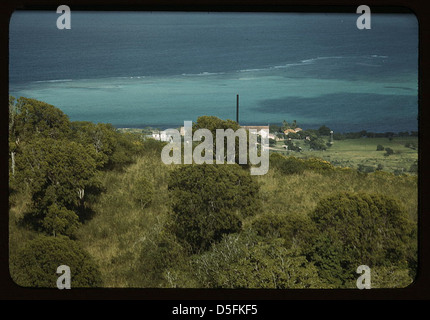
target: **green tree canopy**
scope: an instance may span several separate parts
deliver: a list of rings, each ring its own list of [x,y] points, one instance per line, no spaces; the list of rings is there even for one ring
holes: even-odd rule
[[[142,209],[146,207],[152,202],[154,195],[154,188],[152,182],[144,176],[139,176],[132,180],[131,182],[131,188],[130,192],[135,202],[139,204],[139,205]]]
[[[284,248],[281,239],[276,239],[266,243],[259,243],[255,246],[248,248],[246,254],[238,261],[226,266],[221,275],[224,280],[225,286],[231,288],[246,288],[289,289],[298,288],[302,289],[311,288],[320,288],[324,285],[318,275],[317,268],[311,263],[307,261],[305,256],[299,255],[293,250]]]
[[[213,165],[203,164],[199,165],[182,165],[172,172],[168,185],[170,191],[172,195],[174,218],[174,230],[177,236],[189,243],[194,251],[204,250],[208,248],[212,242],[219,240],[223,234],[235,232],[241,229],[241,218],[255,214],[260,207],[260,201],[258,195],[259,186],[247,170],[242,170],[237,164]]]
[[[283,213],[277,213],[269,212],[271,213],[260,214],[253,219],[251,226],[252,230],[256,232],[260,236],[267,239],[278,238],[284,239],[286,248],[289,248],[293,246],[302,246],[303,242],[312,235],[315,230],[313,224],[307,216],[291,212]]]
[[[56,287],[57,280],[60,275],[56,273],[58,266],[62,265],[66,265],[70,267],[71,275],[71,287],[97,287],[102,285],[101,276],[98,267],[86,251],[81,248],[76,241],[71,240],[65,237],[55,237],[39,236],[36,238],[26,243],[24,247],[19,250],[17,254],[11,261],[11,276],[18,285],[26,287],[36,287],[51,288]]]
[[[385,149],[386,153],[384,153],[384,156],[388,156],[394,154],[394,150],[388,147],[386,148]]]
[[[310,239],[311,246],[308,253],[309,258],[320,270],[321,277],[338,286],[353,285],[352,281],[356,278],[356,268],[360,265],[367,265],[371,268],[375,266],[381,266],[398,265],[404,267],[408,265],[409,250],[414,240],[414,227],[407,214],[395,200],[382,195],[359,193],[340,193],[319,201],[315,210],[309,215],[318,230]]]
[[[240,125],[236,122],[232,120],[228,119],[227,120],[223,120],[215,116],[199,116],[194,124],[193,122],[193,132],[194,132],[199,129],[206,129],[210,130],[213,136],[215,137],[216,133],[216,129],[227,129],[231,128],[235,131],[240,128]]]
[[[32,197],[32,210],[27,216],[28,221],[34,226],[41,227],[40,223],[48,213],[48,209],[52,204],[56,204],[60,207],[64,207],[69,210],[75,210],[83,204],[88,194],[87,190],[97,186],[97,174],[94,150],[72,141],[66,140],[57,140],[49,138],[35,139],[28,143],[22,146],[22,152],[17,157],[17,166],[18,170],[16,179],[25,182],[30,186],[30,190]]]
[[[331,129],[328,127],[324,125],[322,125],[318,130],[318,134],[322,136],[328,136],[330,135]]]
[[[199,129],[207,129],[212,132],[213,140],[213,154],[216,155],[216,130],[219,129],[228,130],[226,129],[231,129],[236,132],[241,127],[238,123],[234,121],[229,119],[223,120],[215,116],[200,116],[194,124],[192,129],[193,133]],[[235,139],[235,162],[239,165],[239,139],[237,136]],[[249,168],[249,157],[248,153],[249,147],[249,132],[247,131],[246,143],[247,157],[247,164],[240,164],[244,168]],[[226,158],[227,148],[225,148],[225,160]],[[224,143],[226,143],[226,139],[224,139]]]
[[[315,266],[307,261],[305,256],[298,254],[297,250],[285,248],[284,239],[265,239],[257,237],[251,232],[236,234],[225,235],[220,243],[214,244],[210,250],[195,258],[193,264],[195,275],[203,287],[216,288],[263,288],[270,289],[305,288],[318,288],[322,286]]]
[[[46,215],[42,222],[43,228],[50,234],[54,236],[61,235],[69,236],[70,237],[74,235],[78,228],[80,224],[79,219],[76,213],[63,207],[59,207],[55,203],[48,207]]]
[[[67,115],[65,114],[59,109],[49,104],[33,99],[21,97],[15,101],[15,100],[12,96],[9,101],[9,114],[10,118],[9,125],[9,134],[19,141],[33,139],[36,137],[41,137],[57,139],[65,137],[70,134],[70,122]]]
[[[106,169],[110,169],[116,167],[122,167],[133,162],[133,155],[139,153],[143,147],[143,143],[132,134],[128,133],[120,133],[111,124],[99,123],[95,124],[90,122],[80,121],[80,122],[71,122],[72,132],[74,140],[84,145],[88,145],[94,148],[98,167]]]

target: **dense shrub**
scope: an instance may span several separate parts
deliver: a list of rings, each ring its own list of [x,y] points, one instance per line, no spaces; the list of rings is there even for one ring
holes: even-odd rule
[[[56,140],[48,138],[43,138],[34,140],[22,147],[22,152],[17,157],[17,167],[18,171],[15,178],[28,186],[31,195],[32,203],[30,210],[26,213],[25,220],[32,228],[50,232],[49,230],[45,229],[42,221],[47,216],[49,206],[56,205],[78,213],[80,209],[85,203],[92,191],[96,192],[97,183],[96,178],[97,172],[94,151],[76,142],[67,140]]]
[[[276,153],[272,153],[270,156],[269,161],[269,165],[274,168],[278,170],[283,174],[287,175],[292,174],[302,174],[305,168],[304,161],[293,156],[287,157],[284,156]]]
[[[96,151],[98,167],[105,169],[121,169],[125,166],[133,162],[133,155],[140,154],[142,147],[142,143],[137,137],[130,133],[119,133],[112,124],[99,123],[95,124],[90,122],[82,121],[71,122],[72,132],[72,138],[81,144],[91,146]]]
[[[313,225],[307,216],[300,215],[290,212],[282,214],[276,213],[268,213],[260,215],[253,220],[252,225],[252,230],[256,232],[256,234],[264,238],[284,238],[286,247],[296,246],[300,246],[303,240],[310,236],[313,231]]]
[[[404,288],[410,285],[414,280],[410,272],[407,268],[399,268],[395,266],[389,266],[387,267],[376,267],[371,269],[371,288]]]
[[[322,283],[318,276],[317,270],[313,264],[308,262],[304,256],[298,255],[296,251],[285,248],[283,239],[275,239],[256,243],[253,245],[246,245],[237,241],[234,243],[228,243],[230,248],[234,247],[234,255],[235,259],[223,264],[221,269],[214,273],[210,273],[210,287],[231,288],[269,288],[276,289],[299,288],[317,288],[322,287]],[[223,247],[221,250],[217,249],[214,255],[202,256],[198,262],[207,264],[218,259],[222,259],[221,255],[227,253],[229,248]]]
[[[385,148],[386,153],[385,151],[384,156],[388,156],[394,154],[394,150],[390,148]]]
[[[335,167],[329,162],[318,158],[310,158],[304,160],[293,156],[287,157],[277,153],[273,153],[270,155],[269,162],[270,166],[278,170],[283,174],[287,175],[294,174],[302,174],[305,170],[309,170],[322,173],[327,172],[334,171]]]
[[[146,207],[152,202],[154,195],[154,188],[151,182],[146,177],[142,176],[135,178],[135,180],[131,185],[131,194],[136,203],[138,203],[142,209]]]
[[[356,276],[355,271],[359,265],[368,265],[368,267],[397,265],[401,268],[405,268],[410,255],[411,244],[415,241],[413,226],[406,213],[395,200],[382,195],[370,194],[340,193],[319,201],[315,210],[309,215],[318,231],[310,239],[311,245],[307,256],[319,268],[321,277],[339,287],[351,285]]]
[[[324,125],[322,126],[318,129],[318,134],[322,136],[329,136],[331,131],[331,129]]]
[[[269,138],[269,146],[275,146],[276,144],[276,140],[271,138]],[[260,142],[259,140],[258,142]]]
[[[146,139],[143,144],[143,153],[146,154],[152,153],[154,154],[161,155],[161,152],[163,148],[167,143],[168,142],[165,142],[157,140],[150,138],[151,139]]]
[[[411,173],[413,173],[417,174],[418,172],[418,161],[414,161],[413,165],[412,163],[409,169],[410,174]]]
[[[18,285],[26,287],[38,287],[51,288],[57,286],[56,282],[60,275],[56,273],[57,269],[60,265],[66,265],[70,267],[71,275],[71,287],[96,287],[101,286],[101,278],[98,268],[89,255],[79,246],[77,242],[64,237],[56,237],[38,236],[37,238],[28,242],[11,260],[11,276]]]
[[[142,242],[139,258],[135,263],[135,267],[126,278],[138,283],[140,287],[154,287],[167,286],[165,275],[165,270],[174,267],[178,268],[187,257],[186,249],[178,242],[174,235],[163,231],[158,234],[154,232]]]
[[[326,150],[327,148],[327,146],[324,140],[320,138],[316,138],[318,139],[313,139],[309,141],[309,145],[311,149],[316,150]]]
[[[216,130],[221,129],[226,130],[230,129],[235,132],[242,127],[235,121],[229,119],[225,120],[219,118],[215,116],[201,116],[196,119],[198,120],[193,124],[192,130],[194,135],[196,130],[202,129],[206,129],[210,131],[212,135],[213,139],[213,155],[216,155],[217,137]],[[243,168],[249,169],[250,165],[249,155],[246,151],[246,163],[239,164],[241,157],[240,146],[245,146],[245,144],[240,143],[239,137],[236,137],[234,146],[235,150],[235,155],[234,162],[238,164]],[[246,132],[246,150],[249,150],[249,145],[250,137],[248,129]],[[226,143],[227,139],[224,139],[224,160],[227,161],[227,148]],[[257,141],[262,139],[257,137]],[[272,141],[272,143],[276,143],[276,141]]]
[[[329,172],[334,170],[335,168],[331,163],[322,159],[316,158],[308,158],[310,159],[306,159],[304,163],[305,167],[307,170],[311,170],[317,172]]]
[[[302,174],[305,169],[304,161],[300,159],[293,157],[287,157],[279,168],[281,172],[282,173],[286,175],[293,174]]]
[[[363,164],[359,164],[358,166],[358,170],[359,172],[370,173],[375,171],[375,168],[372,166],[365,165]]]
[[[215,165],[200,164],[202,165],[187,165],[181,166],[172,172],[168,186],[172,196],[174,217],[174,231],[178,237],[189,243],[194,251],[208,248],[212,242],[217,241],[225,234],[239,231],[241,227],[241,218],[255,214],[260,209],[260,201],[258,195],[259,186],[247,170],[243,170],[237,164]]]
[[[286,157],[279,153],[273,152],[274,153],[270,153],[269,160],[269,167],[279,169]]]
[[[53,203],[48,209],[45,217],[42,222],[43,227],[45,231],[49,234],[54,236],[58,235],[73,236],[77,230],[80,224],[79,218],[74,211],[68,210],[64,207],[60,207]]]

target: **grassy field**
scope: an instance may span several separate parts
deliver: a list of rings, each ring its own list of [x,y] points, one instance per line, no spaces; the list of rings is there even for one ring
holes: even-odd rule
[[[405,147],[405,143],[413,143],[418,144],[418,137],[396,137],[391,140],[387,138],[363,138],[357,139],[335,140],[332,146],[323,151],[309,150],[309,146],[302,140],[292,140],[295,145],[302,147],[303,152],[286,151],[282,147],[284,141],[278,141],[273,151],[302,158],[317,157],[330,162],[334,165],[344,167],[359,168],[359,165],[373,167],[375,170],[380,164],[383,171],[397,173],[408,172],[413,164],[418,160],[418,151],[411,148]],[[385,151],[377,151],[377,145],[381,145],[385,148],[391,148],[395,153],[385,157]]]

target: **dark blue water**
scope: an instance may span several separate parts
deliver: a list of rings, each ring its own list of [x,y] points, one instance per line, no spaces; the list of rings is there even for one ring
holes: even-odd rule
[[[241,124],[265,124],[296,120],[303,127],[316,127],[325,124],[337,131],[406,131],[417,130],[418,46],[418,25],[414,15],[372,14],[372,30],[358,30],[356,24],[357,14],[194,13],[106,12],[76,12],[72,11],[71,30],[56,29],[57,12],[17,12],[13,14],[10,25],[10,93],[15,96],[33,97],[57,106],[70,116],[71,120],[86,120],[96,122],[110,122],[117,126],[130,127],[154,126],[177,127],[185,120],[196,120],[199,115],[216,115],[223,118],[235,118],[236,94],[240,94],[241,107],[240,120]]]

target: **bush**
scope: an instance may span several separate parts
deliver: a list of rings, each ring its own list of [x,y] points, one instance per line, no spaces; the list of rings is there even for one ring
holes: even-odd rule
[[[321,173],[325,172],[334,171],[335,167],[329,162],[321,159],[315,158],[311,158],[304,160],[293,156],[287,157],[277,153],[271,153],[269,160],[270,167],[274,168],[280,172],[285,175],[298,174],[302,174],[305,170],[309,170]]]
[[[11,260],[11,276],[18,285],[26,287],[36,287],[51,288],[56,287],[57,280],[60,275],[56,273],[58,266],[62,265],[66,265],[70,267],[71,275],[71,287],[97,287],[101,286],[101,277],[98,268],[89,255],[76,242],[65,237],[56,237],[38,236],[37,238],[28,242]]]
[[[172,197],[174,217],[173,230],[179,239],[184,240],[192,247],[192,251],[206,250],[212,242],[220,240],[223,234],[238,232],[241,228],[241,218],[255,214],[260,208],[261,204],[258,196],[259,186],[247,170],[243,170],[238,164],[213,165],[202,164],[200,165],[189,165],[181,166],[172,172],[168,185]]]
[[[404,268],[399,268],[395,266],[390,266],[388,267],[376,267],[371,269],[371,288],[405,288],[413,282],[413,279],[408,269]]]
[[[310,158],[306,160],[305,159],[304,164],[305,168],[313,171],[322,173],[323,172],[327,172],[332,171],[336,168],[329,162],[318,158]]]
[[[312,140],[309,142],[310,146],[311,149],[316,150],[325,150],[327,149],[326,144],[323,139],[318,138],[313,140]]]
[[[307,216],[300,215],[292,213],[283,214],[273,213],[266,213],[258,216],[252,223],[252,230],[255,231],[258,236],[265,238],[283,238],[285,241],[285,246],[290,247],[294,244],[300,246],[304,240],[313,233],[313,225]]]
[[[418,161],[414,161],[413,165],[412,163],[409,169],[410,174],[411,173],[413,173],[417,174],[418,172]]]
[[[405,147],[410,148],[414,150],[416,150],[418,147],[417,143],[413,142],[408,142],[410,143],[406,143],[405,146]]]
[[[390,148],[385,148],[386,154],[385,152],[384,156],[388,156],[394,154],[394,150]]]
[[[378,144],[377,147],[377,149],[375,150],[379,151],[383,151],[384,149],[384,147],[380,144]]]
[[[270,153],[269,160],[269,167],[278,169],[283,165],[281,164],[285,161],[286,157],[279,153],[272,152],[274,153]]]
[[[318,134],[322,136],[329,136],[331,131],[331,129],[324,125],[322,126],[318,129]]]
[[[95,150],[91,150],[90,146],[84,146],[76,142],[68,140],[57,140],[45,138],[47,139],[36,139],[22,147],[23,152],[17,158],[17,168],[16,179],[28,184],[32,199],[32,204],[29,212],[25,212],[25,220],[32,228],[44,231],[51,232],[52,228],[45,229],[43,225],[43,219],[47,216],[49,207],[54,204],[63,209],[63,207],[76,213],[85,205],[92,192],[96,192],[97,188],[97,167],[95,157]],[[70,222],[74,220],[69,213],[61,211],[62,219],[67,215]]]
[[[49,234],[54,236],[58,235],[73,236],[77,230],[80,224],[79,219],[75,212],[65,209],[67,208],[57,206],[56,204],[52,204],[48,209],[45,217],[42,223],[44,230]]]
[[[150,138],[151,139],[146,139],[143,144],[143,153],[145,154],[152,153],[157,155],[161,155],[161,152],[163,148],[167,143],[168,142],[164,142]]]
[[[140,253],[140,256],[136,264],[136,269],[129,275],[130,279],[134,279],[142,287],[155,287],[166,286],[166,280],[164,274],[166,269],[173,268],[180,266],[187,257],[186,251],[172,234],[163,231],[159,233],[155,233],[155,232],[143,241]]]
[[[230,265],[236,262],[246,255],[246,248],[252,247],[258,243],[258,238],[256,234],[249,230],[245,230],[244,232],[225,235],[223,237],[218,243],[213,244],[209,250],[199,255],[192,256],[191,265],[193,271],[193,275],[197,280],[199,284],[199,287],[208,288],[213,288],[228,287],[230,282],[228,277],[223,276],[224,270]]]
[[[323,286],[319,278],[315,266],[307,261],[305,257],[294,250],[286,249],[283,239],[259,239],[251,230],[242,233],[226,235],[219,243],[213,245],[210,250],[194,258],[192,264],[195,276],[198,280],[201,287],[208,288],[292,288],[318,288]]]
[[[269,138],[269,146],[275,146],[276,144],[276,140],[271,138]],[[259,140],[258,142],[260,142]]]
[[[289,151],[301,151],[301,148],[295,145],[291,140],[287,139],[284,140],[286,146],[287,146]]]
[[[292,157],[285,158],[279,168],[282,174],[286,175],[297,174],[301,174],[303,173],[305,169],[305,165],[303,160],[297,158],[290,156]]]
[[[407,268],[407,261],[411,256],[410,249],[414,240],[414,228],[412,222],[408,219],[408,215],[395,200],[382,195],[370,194],[340,193],[325,199],[321,200],[310,216],[317,229],[316,235],[310,238],[311,247],[309,247],[308,258],[319,268],[321,277],[339,287],[355,287],[356,269],[359,265],[367,265],[371,268],[378,266],[391,266],[395,265]]]
[[[219,277],[219,281],[223,287],[230,288],[269,288],[273,289],[312,288],[319,288],[324,286],[319,278],[317,270],[313,264],[308,262],[304,256],[299,255],[293,250],[289,250],[284,247],[282,239],[276,239],[268,242],[261,242],[253,246],[245,248],[243,257],[238,260],[226,265]]]
[[[361,172],[367,173],[371,173],[375,171],[375,167],[366,165],[360,164],[358,166],[358,171]]]
[[[146,178],[142,176],[143,177],[138,177],[132,184],[131,186],[132,188],[130,193],[135,202],[139,204],[142,209],[148,206],[152,202],[154,194],[154,188],[151,182]]]

